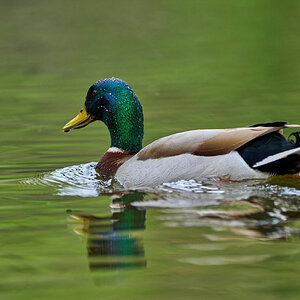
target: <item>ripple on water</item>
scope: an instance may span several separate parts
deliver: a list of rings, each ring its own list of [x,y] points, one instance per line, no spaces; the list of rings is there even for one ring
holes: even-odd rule
[[[76,165],[59,169],[35,178],[25,180],[24,183],[51,186],[55,187],[57,195],[64,196],[96,197],[102,193],[109,193],[121,188],[119,184],[111,179],[105,180],[95,171],[96,162],[91,162],[91,163]]]
[[[210,205],[218,204],[221,201],[243,200],[253,196],[280,199],[285,199],[298,198],[300,195],[300,190],[294,187],[288,187],[275,184],[269,184],[268,182],[260,180],[255,180],[239,182],[226,182],[214,180],[202,182],[197,182],[194,180],[181,180],[176,182],[166,183],[155,188],[144,189],[143,191],[153,193],[159,195],[159,199],[147,201],[147,205],[161,207],[184,207]],[[116,180],[112,179],[105,180],[95,169],[96,162],[89,163],[71,166],[55,170],[37,177],[25,180],[23,183],[51,186],[55,188],[58,195],[67,196],[96,197],[103,193],[113,193],[125,190]],[[145,206],[145,200],[141,203],[135,203],[136,206],[141,205]]]
[[[105,194],[117,194],[119,198],[127,197],[125,201],[113,199],[112,209],[122,211],[134,206],[138,211],[148,208],[157,208],[161,210],[160,220],[170,227],[209,226],[216,228],[229,228],[237,233],[257,238],[266,238],[271,239],[284,238],[291,234],[300,235],[300,229],[288,226],[289,221],[300,218],[300,207],[298,182],[284,178],[276,184],[272,181],[255,180],[239,182],[230,182],[215,180],[199,182],[192,180],[181,180],[176,182],[166,183],[155,188],[144,189],[136,192],[142,197],[130,197],[134,192],[125,190],[115,179],[104,180],[95,170],[96,162],[83,164],[62,168],[22,182],[22,183],[41,185],[54,187],[56,195],[65,196],[96,197]],[[124,202],[130,202],[130,206],[124,206]]]

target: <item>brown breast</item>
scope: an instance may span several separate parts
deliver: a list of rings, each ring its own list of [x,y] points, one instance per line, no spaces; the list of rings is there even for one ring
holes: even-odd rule
[[[110,177],[115,175],[118,169],[123,163],[129,159],[134,156],[134,154],[125,151],[121,152],[106,152],[102,157],[95,168],[105,177]]]

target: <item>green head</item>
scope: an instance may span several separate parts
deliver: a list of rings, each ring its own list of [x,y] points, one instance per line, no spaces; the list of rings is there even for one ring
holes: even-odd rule
[[[141,104],[130,86],[125,82],[119,79],[111,78],[99,81],[92,85],[88,90],[84,107],[80,114],[64,126],[63,130],[66,131],[83,127],[95,120],[100,120],[104,122],[108,128],[111,136],[111,147],[117,147],[130,152],[135,153],[139,151],[142,147],[143,131],[143,114]]]

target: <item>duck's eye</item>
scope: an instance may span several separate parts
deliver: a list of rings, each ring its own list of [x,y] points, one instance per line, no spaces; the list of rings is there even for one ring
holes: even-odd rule
[[[97,93],[97,90],[93,90],[92,95],[93,97],[97,95],[98,91]]]

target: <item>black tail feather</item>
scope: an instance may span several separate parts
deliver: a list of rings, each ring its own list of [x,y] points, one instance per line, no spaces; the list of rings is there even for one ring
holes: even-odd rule
[[[295,174],[300,172],[300,155],[296,154],[293,154],[286,157],[270,163],[265,165],[260,166],[255,169],[257,169],[263,172],[267,172],[276,175],[278,175]]]
[[[293,132],[295,133],[291,133],[288,138],[289,143],[293,144],[297,147],[300,147],[300,132]],[[295,137],[295,141],[290,138],[293,136]]]
[[[288,122],[283,122],[279,121],[279,122],[261,123],[249,126],[250,127],[281,127],[286,125],[287,123]]]
[[[282,152],[298,148],[300,147],[300,132],[295,132],[290,134],[288,141],[284,136],[277,132],[273,132],[266,135],[253,140],[238,149],[239,153],[249,166],[261,171],[279,175],[300,173],[300,154],[292,154],[272,162],[256,167],[253,166],[268,157]],[[291,139],[293,136],[295,140]]]

